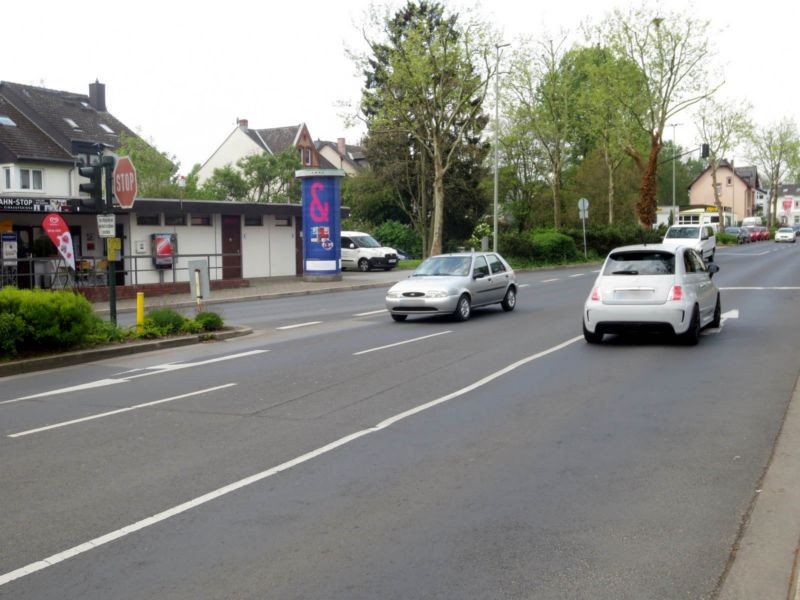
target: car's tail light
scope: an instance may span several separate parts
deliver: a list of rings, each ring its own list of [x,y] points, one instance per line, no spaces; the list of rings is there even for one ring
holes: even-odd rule
[[[597,302],[601,301],[601,297],[599,288],[595,286],[592,290],[591,295],[591,300]]]
[[[678,301],[682,300],[682,287],[679,285],[674,285],[670,290],[667,300]]]

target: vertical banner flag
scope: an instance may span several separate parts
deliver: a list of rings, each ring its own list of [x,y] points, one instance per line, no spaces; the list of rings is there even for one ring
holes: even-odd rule
[[[50,213],[42,220],[42,227],[56,247],[59,253],[69,267],[74,270],[75,268],[75,258],[71,234],[68,226],[62,217],[56,213]]]
[[[340,196],[338,176],[310,176],[302,178],[303,215],[303,223],[304,273],[332,275],[340,273]]]

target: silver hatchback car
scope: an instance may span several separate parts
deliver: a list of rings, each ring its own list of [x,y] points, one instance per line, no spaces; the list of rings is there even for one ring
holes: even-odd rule
[[[408,279],[399,282],[389,289],[386,296],[386,306],[394,321],[403,321],[410,315],[452,315],[456,320],[465,321],[471,317],[472,308],[500,303],[504,311],[512,311],[516,305],[517,289],[515,272],[499,254],[491,252],[470,252],[431,256],[421,263]]]
[[[661,331],[679,336],[688,344],[695,345],[698,341],[701,329],[706,326],[719,327],[721,320],[721,304],[719,290],[711,278],[720,268],[715,264],[706,264],[696,250],[685,246],[671,246],[656,244],[628,246],[615,249],[610,252],[584,305],[583,318],[583,333],[587,343],[600,343],[605,333],[615,334],[636,331]]]

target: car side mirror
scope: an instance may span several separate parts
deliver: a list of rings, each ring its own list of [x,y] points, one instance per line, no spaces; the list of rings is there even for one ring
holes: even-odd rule
[[[708,265],[707,269],[710,278],[714,276],[713,275],[719,271],[720,267],[716,264],[713,263]]]
[[[473,279],[475,279],[476,280],[484,277],[484,275],[483,273],[479,271],[475,271],[473,274]]]

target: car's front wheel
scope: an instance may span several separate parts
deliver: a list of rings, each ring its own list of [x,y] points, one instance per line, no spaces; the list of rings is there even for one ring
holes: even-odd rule
[[[368,260],[364,258],[363,258],[358,261],[358,267],[359,271],[364,272],[368,272],[370,269]]]
[[[455,310],[453,314],[455,320],[460,321],[466,321],[470,318],[471,314],[471,305],[470,300],[467,294],[463,294],[459,299]]]
[[[501,304],[503,310],[507,312],[514,310],[516,303],[516,292],[514,287],[509,287]]]

